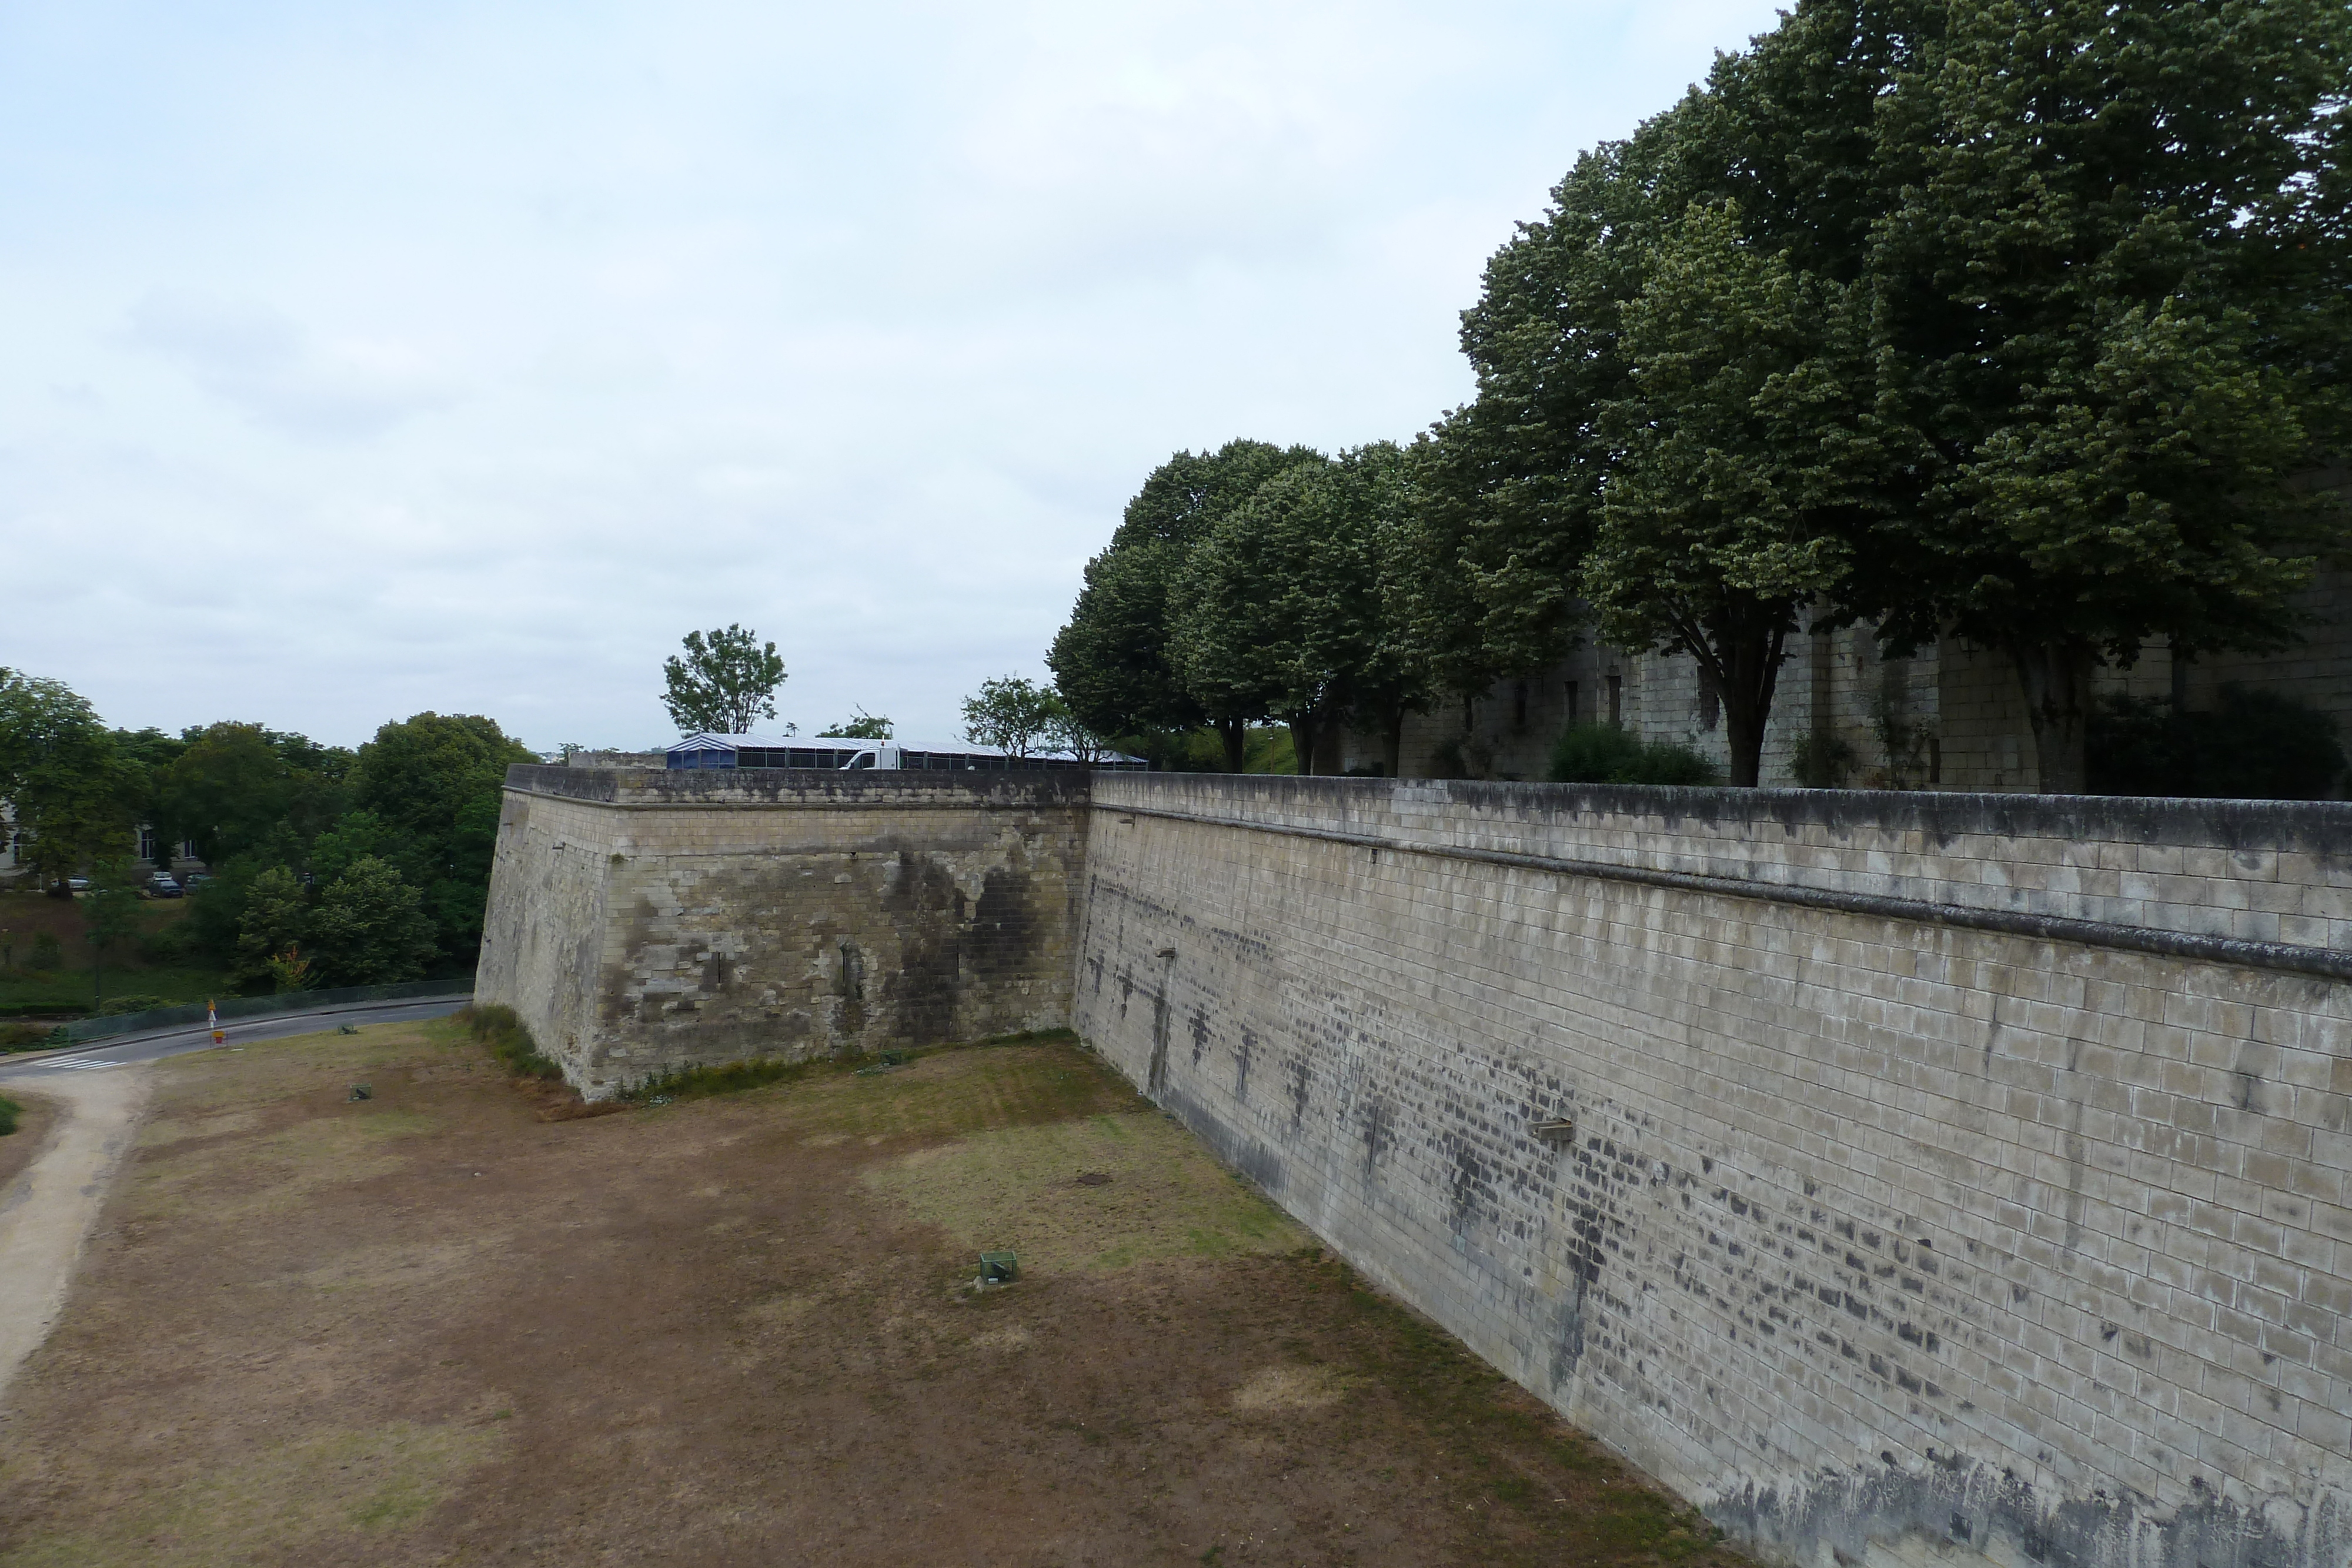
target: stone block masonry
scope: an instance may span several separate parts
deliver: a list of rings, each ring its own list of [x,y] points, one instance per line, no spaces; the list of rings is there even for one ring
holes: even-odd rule
[[[478,1001],[511,1005],[582,1092],[597,1099],[668,1070],[761,1057],[797,1060],[1066,1024],[1083,834],[1084,778],[1066,774],[848,774],[782,770],[680,772],[520,766],[509,773],[476,994]]]
[[[2352,1041],[2343,983],[2352,900],[2352,808],[1118,775],[1095,780],[1075,1021],[1087,1040],[1360,1268],[1774,1558],[1822,1565],[1928,1558],[2168,1568],[2344,1567],[2352,1544]]]
[[[1360,1269],[1706,1511],[1764,1557],[1823,1568],[1895,1563],[2098,1568],[2352,1568],[2352,806],[1139,775],[703,773],[521,768],[510,773],[478,996],[511,1004],[592,1096],[678,1064],[948,1040],[1066,1022]]]

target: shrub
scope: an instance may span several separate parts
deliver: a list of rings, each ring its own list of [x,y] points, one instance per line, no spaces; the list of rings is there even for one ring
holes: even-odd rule
[[[37,1049],[47,1043],[51,1031],[51,1026],[20,1023],[0,1023],[0,1052]]]
[[[151,966],[168,966],[180,964],[186,960],[193,946],[191,931],[184,920],[176,920],[155,930],[142,934],[137,940],[137,952],[142,962]]]
[[[2347,765],[2333,717],[2277,694],[2250,690],[2233,684],[2223,687],[2213,712],[2179,712],[2162,699],[2114,695],[2101,697],[2088,725],[2086,784],[2092,793],[2208,798],[2315,800],[2329,797]]]
[[[166,998],[146,995],[127,995],[106,1000],[98,1009],[99,1017],[114,1017],[163,1009],[180,1005]]]
[[[541,1052],[529,1031],[511,1008],[497,1004],[462,1008],[455,1016],[473,1039],[483,1044],[494,1059],[513,1077],[560,1080],[562,1076],[562,1066]]]
[[[1720,781],[1715,765],[1687,747],[1664,742],[1645,742],[1618,725],[1598,722],[1567,726],[1554,745],[1549,776],[1554,782],[1638,784],[1669,786],[1711,786]]]
[[[1790,753],[1790,768],[1801,786],[1810,789],[1843,789],[1859,761],[1854,748],[1847,740],[1831,732],[1815,731],[1803,735]]]
[[[23,1108],[21,1104],[0,1095],[0,1136],[13,1134],[17,1130],[18,1119],[22,1113]]]
[[[29,967],[38,973],[55,970],[62,961],[62,948],[60,941],[53,932],[43,931],[37,934],[33,941],[29,961]]]

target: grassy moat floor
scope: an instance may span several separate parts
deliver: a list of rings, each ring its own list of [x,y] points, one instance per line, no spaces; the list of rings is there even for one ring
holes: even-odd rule
[[[1060,1041],[940,1051],[882,1075],[822,1069],[758,1091],[550,1123],[449,1023],[290,1039],[161,1064],[152,1114],[98,1225],[61,1323],[7,1394],[0,1424],[0,1565],[140,1565],[474,1563],[1716,1564],[1735,1562],[1704,1525],[1414,1316],[1379,1297],[1080,1048]],[[980,1294],[970,1289],[980,1249],[1017,1250],[1021,1280]]]

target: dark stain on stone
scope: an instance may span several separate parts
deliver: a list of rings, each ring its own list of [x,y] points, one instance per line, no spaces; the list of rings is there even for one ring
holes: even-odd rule
[[[2030,1562],[2090,1565],[2121,1563],[2118,1547],[2129,1542],[2129,1562],[2149,1568],[2282,1568],[2290,1563],[2341,1563],[2352,1553],[2352,1519],[2325,1507],[2306,1513],[2292,1535],[2253,1508],[2242,1507],[2199,1485],[2192,1500],[2165,1509],[2131,1491],[2053,1500],[2011,1471],[1948,1451],[1919,1472],[1898,1468],[1889,1451],[1883,1470],[1848,1473],[1820,1467],[1796,1486],[1749,1487],[1718,1499],[1705,1510],[1711,1521],[1732,1533],[1764,1544],[1770,1557],[1811,1562],[1827,1551],[1841,1563],[1863,1560],[1866,1543],[1914,1536],[1987,1552],[2004,1541]]]
[[[1025,862],[992,868],[984,874],[982,891],[972,911],[971,973],[981,981],[988,984],[1032,968],[1044,945],[1044,921],[1040,919],[1033,877]]]
[[[1257,1041],[1254,1031],[1245,1027],[1242,1030],[1242,1042],[1236,1052],[1236,1076],[1235,1099],[1246,1105],[1250,1071]]]
[[[1290,1064],[1290,1096],[1292,1103],[1291,1130],[1294,1134],[1301,1131],[1310,1095],[1310,1068],[1304,1055],[1292,1058]]]
[[[1165,996],[1154,995],[1151,1047],[1147,1073],[1147,1093],[1157,1102],[1162,1101],[1167,1089],[1170,1024],[1170,1007]]]
[[[1196,1006],[1192,1011],[1190,1022],[1190,1036],[1192,1042],[1191,1059],[1192,1066],[1197,1069],[1207,1052],[1211,1030],[1205,1009]]]
[[[1363,1113],[1364,1174],[1368,1181],[1374,1177],[1382,1156],[1387,1153],[1392,1135],[1390,1129],[1391,1113],[1385,1097],[1374,1095],[1366,1102]]]

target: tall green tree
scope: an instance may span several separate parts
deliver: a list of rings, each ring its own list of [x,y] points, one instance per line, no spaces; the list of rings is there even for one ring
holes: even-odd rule
[[[1477,400],[1437,425],[1431,488],[1441,519],[1450,507],[1459,557],[1476,580],[1481,610],[1475,659],[1454,658],[1456,680],[1532,670],[1569,649],[1590,617],[1578,593],[1584,559],[1596,531],[1614,447],[1601,423],[1603,409],[1624,392],[1631,369],[1622,346],[1623,308],[1641,292],[1651,257],[1691,203],[1719,193],[1723,161],[1706,156],[1706,102],[1695,94],[1621,141],[1604,143],[1580,157],[1551,194],[1550,207],[1489,258],[1479,300],[1464,314],[1460,341],[1477,378]]]
[[[176,848],[184,835],[174,835],[159,799],[173,763],[186,749],[187,742],[150,726],[135,732],[120,728],[111,731],[115,749],[127,776],[135,820],[153,829],[153,862],[156,872],[168,873],[173,870]]]
[[[310,924],[309,894],[292,870],[281,865],[266,868],[251,876],[244,893],[229,977],[240,990],[276,988],[278,976],[272,966],[309,938]]]
[[[886,716],[872,715],[858,707],[854,716],[818,732],[818,737],[824,738],[848,738],[884,741],[891,739],[895,732],[893,721]]]
[[[401,846],[390,857],[411,886],[420,891],[446,958],[460,961],[478,952],[506,768],[538,758],[486,716],[425,713],[380,727],[373,740],[360,748],[352,793],[355,805],[400,835]]]
[[[2145,639],[2165,635],[2179,652],[2278,647],[2296,634],[2287,599],[2344,538],[2339,495],[2304,483],[2307,473],[2345,451],[2352,242],[2346,162],[2352,13],[2326,0],[2153,0],[2125,6],[2074,1],[1954,0],[1896,69],[1874,118],[1879,189],[1892,193],[1867,256],[1883,404],[1916,432],[1923,455],[1895,512],[1866,536],[1850,611],[1879,620],[1890,645],[1924,644],[1944,631],[2008,653],[2024,690],[2044,791],[2080,789],[2090,672],[2100,662],[2129,663]]]
[[[757,718],[776,716],[775,694],[786,679],[786,668],[772,642],[761,643],[755,632],[732,623],[722,629],[689,632],[684,639],[685,657],[672,655],[665,661],[663,704],[683,735],[705,731],[726,734],[747,734]]]
[[[140,903],[131,874],[131,857],[122,853],[91,865],[93,887],[80,901],[86,940],[91,951],[93,972],[93,1008],[102,1006],[104,994],[103,966],[109,952],[120,948],[138,933]]]
[[[421,978],[437,953],[435,923],[425,911],[419,890],[406,883],[394,867],[381,859],[364,857],[352,862],[320,892],[316,906],[309,912],[310,950],[315,956],[320,982],[330,987],[387,984]]]
[[[17,831],[28,836],[27,857],[40,883],[60,897],[66,895],[66,880],[80,871],[123,856],[132,847],[135,810],[144,779],[127,763],[88,702],[61,683],[0,668],[0,797],[14,804]]]
[[[1064,711],[1060,700],[1051,686],[1042,686],[1018,674],[985,680],[978,692],[962,702],[966,737],[976,744],[1002,748],[1013,758],[1024,759],[1051,736]]]
[[[1761,746],[1788,636],[1807,602],[1836,597],[1846,585],[1852,538],[1878,516],[1888,455],[1868,413],[1870,362],[1852,287],[1795,270],[1786,251],[1767,250],[1744,235],[1737,204],[1694,204],[1649,260],[1642,291],[1622,308],[1621,350],[1631,372],[1601,420],[1614,454],[1604,486],[1601,520],[1579,580],[1611,644],[1691,654],[1723,704],[1733,786],[1758,784]]]
[[[198,857],[212,865],[251,852],[281,837],[290,814],[297,788],[295,774],[261,725],[224,721],[190,732],[186,746],[166,769],[155,790],[155,821],[164,832],[175,831],[194,845]]]
[[[1386,488],[1398,483],[1401,456],[1391,445],[1345,455],[1339,462],[1294,465],[1265,482],[1251,498],[1227,514],[1197,549],[1175,593],[1174,663],[1189,690],[1231,709],[1257,709],[1289,726],[1298,772],[1337,771],[1339,725],[1373,685],[1405,684],[1405,674],[1374,667],[1382,647],[1379,545]]]
[[[1179,678],[1170,661],[1171,595],[1192,552],[1223,517],[1286,467],[1324,460],[1309,448],[1236,439],[1213,453],[1180,452],[1152,472],[1127,508],[1108,548],[1088,564],[1079,599],[1046,658],[1057,689],[1077,720],[1097,734],[1116,736],[1213,727],[1221,737],[1230,770],[1240,771],[1245,758],[1248,728],[1262,714],[1212,707]]]

